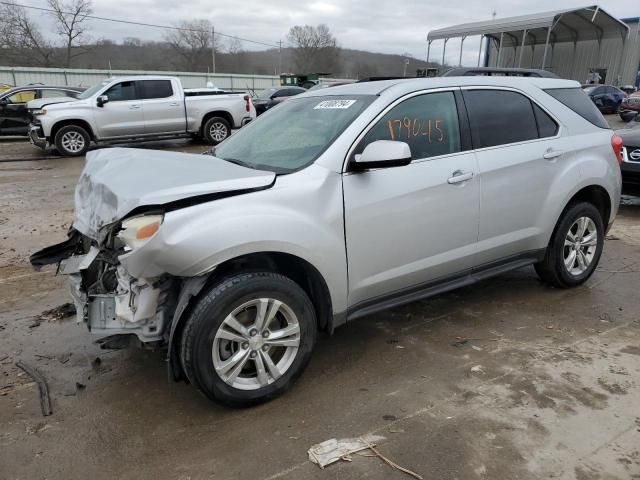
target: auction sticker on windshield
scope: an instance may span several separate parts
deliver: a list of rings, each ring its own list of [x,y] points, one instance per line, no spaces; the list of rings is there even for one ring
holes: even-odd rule
[[[316,105],[313,109],[347,109],[357,101],[355,100],[325,100]]]

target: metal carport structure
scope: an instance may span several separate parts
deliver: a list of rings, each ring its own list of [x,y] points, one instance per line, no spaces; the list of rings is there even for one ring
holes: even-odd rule
[[[521,67],[525,48],[532,47],[531,67],[547,69],[549,54],[549,48],[553,49],[558,43],[573,43],[574,59],[578,43],[585,41],[597,41],[599,57],[603,41],[607,39],[619,40],[620,50],[624,50],[624,46],[629,34],[629,26],[611,15],[595,4],[594,6],[560,10],[459,25],[431,31],[427,37],[427,62],[429,62],[432,43],[437,40],[444,40],[442,62],[444,66],[447,41],[453,38],[461,38],[459,61],[459,67],[462,63],[462,52],[465,39],[472,36],[481,36],[477,63],[479,67],[483,50],[483,40],[493,41],[497,50],[496,66],[500,67],[507,49],[513,49],[514,55],[512,60],[513,66]],[[534,66],[535,46],[544,45],[541,64]],[[618,61],[622,63],[622,51]],[[488,52],[490,45],[485,45]]]

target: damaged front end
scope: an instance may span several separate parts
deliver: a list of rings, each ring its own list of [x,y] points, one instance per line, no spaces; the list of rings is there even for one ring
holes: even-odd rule
[[[93,240],[74,229],[70,230],[67,240],[60,244],[45,248],[31,256],[30,261],[35,268],[58,263],[58,273],[68,276],[71,294],[76,308],[78,323],[84,322],[92,333],[104,340],[115,335],[135,335],[139,341],[147,345],[161,345],[167,341],[165,334],[170,323],[175,306],[173,283],[174,279],[167,274],[156,278],[133,278],[120,263],[119,257],[131,250],[132,246],[145,240],[145,233],[149,238],[155,232],[158,215],[138,217],[106,227],[102,230],[99,241]],[[152,219],[141,222],[140,218]]]

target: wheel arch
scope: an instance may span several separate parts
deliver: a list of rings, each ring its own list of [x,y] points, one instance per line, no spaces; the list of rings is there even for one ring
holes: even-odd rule
[[[609,194],[605,188],[597,184],[593,184],[582,188],[571,197],[567,203],[563,211],[567,209],[569,206],[582,201],[590,203],[596,207],[600,213],[605,227],[609,224],[612,206],[612,202]]]
[[[234,123],[233,117],[228,111],[222,110],[217,110],[210,112],[206,113],[203,117],[200,126],[200,134],[203,135],[204,133],[204,127],[206,123],[210,118],[215,117],[220,117],[226,120],[229,124],[231,128],[235,128],[236,126]]]
[[[224,261],[208,274],[198,277],[188,279],[183,283],[170,329],[168,351],[170,375],[176,381],[186,379],[179,356],[179,347],[183,328],[186,320],[204,290],[237,273],[255,271],[266,271],[281,274],[291,279],[302,288],[309,297],[315,309],[319,330],[331,333],[333,329],[333,311],[331,295],[326,281],[318,269],[306,260],[293,254],[272,251],[246,254]]]
[[[57,133],[62,127],[72,125],[80,127],[86,130],[89,135],[91,140],[95,140],[95,135],[91,126],[86,120],[78,119],[65,119],[57,122],[52,126],[51,131],[50,137],[52,142],[53,142]]]

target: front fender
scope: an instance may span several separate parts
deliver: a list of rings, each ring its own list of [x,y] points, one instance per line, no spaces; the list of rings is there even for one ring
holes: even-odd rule
[[[274,252],[294,255],[313,265],[323,277],[329,289],[335,313],[346,310],[347,290],[347,270],[342,207],[341,176],[332,173],[309,178],[305,171],[290,175],[284,180],[280,176],[275,186],[270,189],[218,200],[167,213],[163,224],[157,234],[141,248],[119,257],[122,264],[133,277],[152,278],[165,273],[179,277],[198,277],[227,261],[251,253]]]

